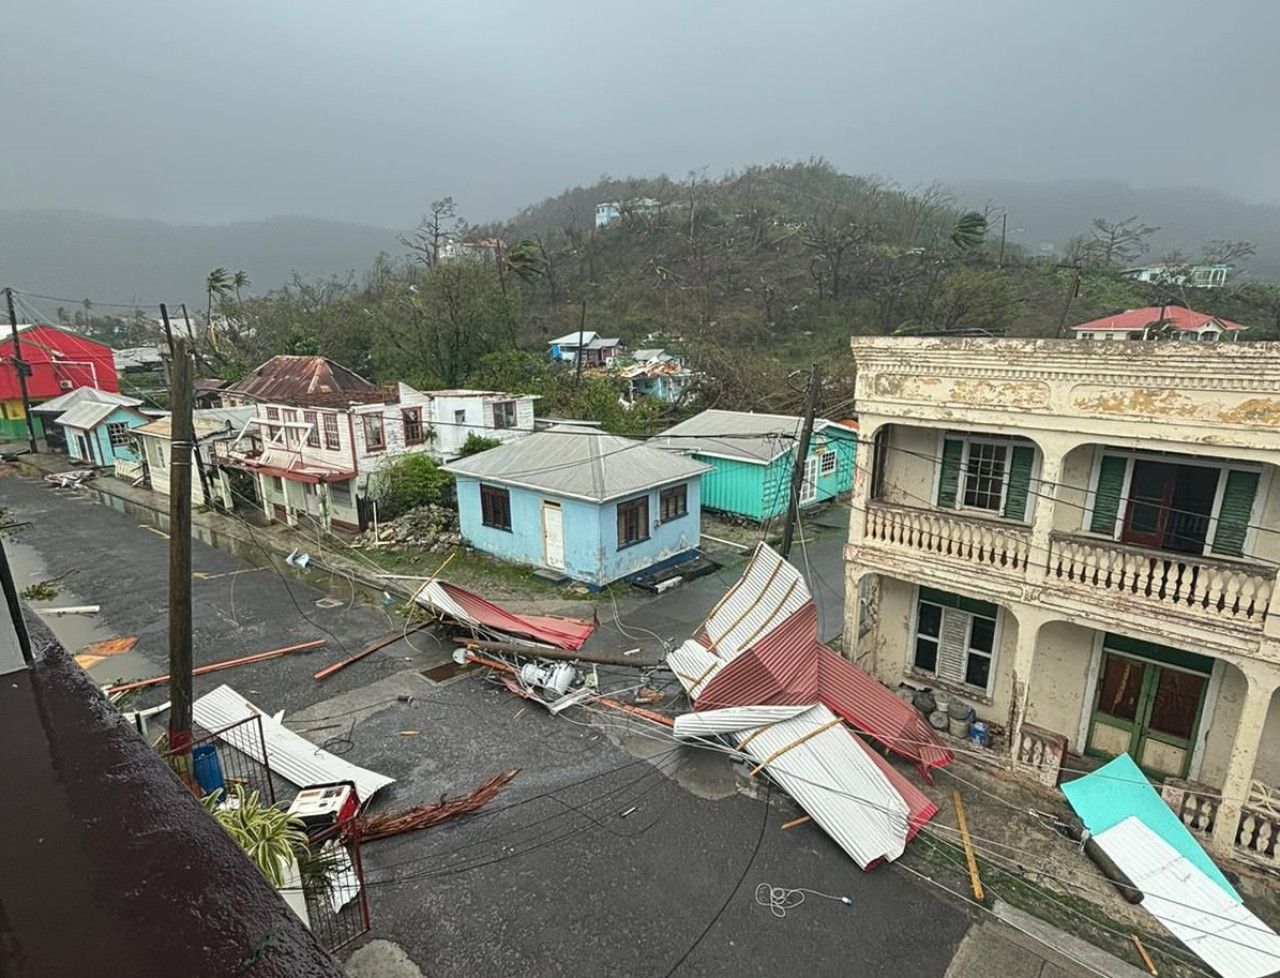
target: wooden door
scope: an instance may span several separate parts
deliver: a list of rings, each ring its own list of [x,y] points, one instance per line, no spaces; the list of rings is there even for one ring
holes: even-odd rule
[[[543,501],[542,506],[542,515],[544,562],[546,566],[561,570],[565,569],[563,518],[561,504]]]
[[[819,460],[816,455],[811,455],[806,458],[803,471],[802,482],[798,501],[802,504],[813,501],[817,498],[818,471]]]
[[[1129,490],[1129,499],[1121,537],[1122,542],[1155,549],[1162,548],[1175,488],[1177,467],[1171,464],[1141,460],[1135,460]]]

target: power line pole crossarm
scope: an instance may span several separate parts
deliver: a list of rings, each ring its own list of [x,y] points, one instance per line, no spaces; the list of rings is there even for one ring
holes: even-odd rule
[[[789,557],[793,541],[795,527],[799,516],[799,509],[805,478],[805,472],[814,425],[818,393],[820,382],[820,368],[816,363],[811,367],[802,431],[798,445],[791,481],[788,512],[781,544],[781,554],[785,560]]]
[[[32,454],[38,453],[38,448],[27,383],[27,378],[31,368],[22,360],[20,340],[12,289],[7,286],[4,290],[13,346],[13,363],[17,376],[29,440],[29,447]]]
[[[176,337],[173,342],[171,408],[170,478],[169,611],[169,663],[171,708],[169,724],[169,746],[175,772],[189,784],[194,784],[191,754],[192,732],[193,654],[191,540],[192,530],[193,375],[192,356],[188,340]],[[169,333],[169,318],[163,303],[159,308]]]

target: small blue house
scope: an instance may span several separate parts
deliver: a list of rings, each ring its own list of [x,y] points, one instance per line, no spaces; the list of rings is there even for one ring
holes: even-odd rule
[[[63,431],[68,454],[73,458],[86,464],[109,467],[114,465],[117,460],[137,462],[141,457],[135,447],[132,430],[146,424],[151,420],[133,405],[83,401],[55,418],[55,422]]]
[[[669,566],[693,556],[700,542],[701,480],[709,465],[584,426],[558,425],[522,439],[444,466],[456,479],[461,533],[472,547],[505,560],[560,572],[566,577],[597,587]]]
[[[717,410],[703,412],[667,430],[653,444],[674,453],[682,453],[708,465],[711,470],[703,479],[703,504],[707,509],[744,516],[760,523],[783,515],[788,507],[796,449],[804,421],[800,417]],[[840,422],[816,419],[806,461],[799,502],[802,509],[827,501],[853,489],[857,441],[856,421]]]

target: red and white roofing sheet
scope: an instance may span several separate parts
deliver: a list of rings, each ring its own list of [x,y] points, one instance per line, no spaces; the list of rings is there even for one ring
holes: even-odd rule
[[[512,613],[461,587],[440,580],[432,580],[418,592],[417,601],[442,616],[472,627],[518,636],[566,650],[580,649],[593,629],[592,623],[552,616],[520,615]]]

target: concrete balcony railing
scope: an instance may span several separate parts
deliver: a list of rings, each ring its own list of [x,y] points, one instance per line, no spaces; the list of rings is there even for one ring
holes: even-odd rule
[[[1266,566],[1154,551],[1093,538],[1056,534],[1050,538],[1047,583],[1079,591],[1094,601],[1110,599],[1125,602],[1128,609],[1134,611],[1135,601],[1155,613],[1172,613],[1261,630],[1275,583],[1276,569]]]
[[[1280,794],[1258,782],[1253,781],[1247,802],[1241,810],[1232,848],[1220,855],[1280,871]],[[1168,778],[1161,787],[1161,795],[1185,825],[1208,845],[1212,846],[1212,836],[1221,803],[1219,794],[1211,789],[1191,782]]]
[[[865,529],[865,543],[878,547],[885,547],[970,566],[977,570],[992,571],[1021,577],[1025,572],[1030,549],[1028,530],[940,511],[916,508],[873,501],[868,504]]]

